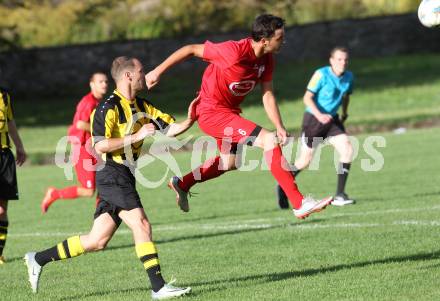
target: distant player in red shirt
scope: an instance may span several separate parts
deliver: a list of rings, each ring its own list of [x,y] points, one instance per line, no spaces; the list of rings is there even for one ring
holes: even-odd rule
[[[90,84],[91,92],[84,96],[78,104],[75,113],[72,124],[68,129],[68,133],[74,154],[74,158],[78,158],[75,169],[80,186],[72,186],[61,189],[57,189],[53,187],[49,187],[41,204],[42,213],[46,213],[49,207],[58,199],[74,199],[80,197],[93,197],[95,190],[95,178],[96,172],[89,167],[97,163],[95,158],[92,154],[92,148],[90,142],[90,116],[92,112],[103,98],[107,92],[108,86],[108,78],[104,73],[98,72],[92,75],[90,79]]]
[[[198,57],[209,63],[203,75],[200,94],[201,98],[196,110],[199,126],[204,132],[217,140],[220,155],[207,161],[195,170],[181,178],[174,177],[170,180],[169,187],[175,191],[178,205],[185,212],[189,211],[187,195],[191,187],[196,184],[219,176],[226,172],[238,168],[239,144],[246,144],[256,146],[264,149],[265,158],[274,177],[286,193],[294,209],[295,217],[304,218],[311,214],[322,210],[331,202],[332,198],[316,201],[310,197],[304,198],[298,189],[287,162],[278,143],[284,144],[287,140],[288,134],[283,124],[273,90],[272,82],[273,64],[272,53],[279,52],[284,40],[284,20],[272,15],[264,14],[257,17],[253,25],[251,37],[236,41],[228,41],[221,43],[214,43],[207,41],[203,44],[186,45],[176,51],[157,67],[146,75],[146,81],[148,88],[155,86],[159,81],[162,74],[172,66],[192,56]],[[261,84],[264,107],[268,116],[276,128],[276,133],[271,132],[240,116],[241,111],[240,104],[259,82]]]

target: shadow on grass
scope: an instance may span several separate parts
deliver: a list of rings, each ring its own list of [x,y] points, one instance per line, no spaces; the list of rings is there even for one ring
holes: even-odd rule
[[[387,199],[383,197],[372,197],[362,198],[358,198],[356,197],[355,199],[357,204],[361,203],[372,202],[385,202]]]
[[[412,261],[418,261],[435,260],[440,259],[440,250],[432,253],[422,253],[404,256],[395,256],[381,259],[365,261],[349,264],[344,264],[314,269],[308,269],[300,271],[291,271],[275,273],[261,274],[252,275],[240,277],[193,283],[190,285],[193,287],[199,287],[208,286],[208,288],[200,288],[199,292],[193,293],[189,296],[201,295],[205,292],[209,292],[225,290],[231,287],[231,283],[234,283],[234,287],[242,285],[245,286],[249,282],[255,283],[255,281],[263,283],[281,281],[292,278],[312,276],[329,273],[337,272],[343,270],[349,270],[355,268],[362,268],[367,266],[394,263],[398,263]],[[98,291],[85,294],[80,294],[69,296],[65,296],[58,299],[59,301],[74,300],[81,300],[90,297],[100,297],[109,296],[113,294],[117,294],[135,292],[144,292],[149,293],[149,288],[147,287],[139,287],[120,290]],[[431,266],[432,268],[436,268],[436,266]]]
[[[225,279],[194,283],[190,284],[194,287],[203,286],[208,286],[207,291],[218,291],[227,289],[232,282],[236,285],[248,285],[245,283],[258,281],[263,283],[266,282],[271,282],[280,281],[293,278],[312,276],[329,273],[337,272],[343,270],[348,270],[356,268],[361,268],[374,265],[379,265],[393,263],[399,263],[411,261],[413,262],[418,261],[435,260],[440,259],[440,251],[436,251],[432,253],[422,253],[404,256],[396,256],[380,259],[358,262],[350,264],[343,264],[320,268],[312,269],[308,269],[300,271],[293,271],[274,273],[252,275],[241,277]]]
[[[91,297],[99,297],[110,296],[114,294],[121,295],[119,294],[138,292],[143,292],[147,295],[150,295],[150,289],[149,285],[144,286],[146,287],[138,287],[119,290],[121,289],[114,290],[93,292],[85,294],[80,294],[72,296],[68,296],[62,297],[58,299],[59,301],[78,300],[82,300]],[[192,292],[184,297],[186,299],[189,297],[194,297],[198,295],[197,293]]]
[[[18,261],[23,261],[24,263],[24,259],[23,259],[25,254],[21,255],[23,256],[9,258],[8,256],[6,259],[6,263],[10,263]]]
[[[121,289],[104,291],[99,291],[83,294],[79,294],[71,296],[65,296],[58,299],[59,301],[76,300],[82,300],[91,297],[103,297],[115,294],[116,295],[127,293],[140,292],[145,292],[148,296],[150,293],[149,285],[144,287],[138,287],[125,289]]]
[[[159,245],[160,244],[170,243],[182,241],[203,239],[217,237],[235,235],[246,233],[256,232],[288,227],[290,226],[301,225],[311,223],[313,224],[325,221],[320,219],[315,219],[308,221],[304,221],[300,223],[289,223],[283,224],[258,227],[258,225],[255,225],[255,228],[242,229],[238,230],[231,230],[212,233],[191,235],[187,236],[174,237],[169,239],[155,240],[155,243]],[[113,246],[109,246],[104,250],[115,250],[128,248],[132,248],[135,246],[132,244],[125,244],[127,245]],[[154,233],[154,226],[153,231]]]
[[[440,196],[440,191],[432,191],[434,192],[429,192],[417,193],[413,194],[413,197],[425,197],[436,196]]]
[[[207,221],[224,218],[233,217],[235,216],[240,217],[244,217],[248,215],[256,215],[282,211],[280,209],[274,208],[273,209],[266,210],[268,209],[262,210],[248,211],[247,210],[245,214],[238,212],[236,214],[232,213],[218,214],[214,214],[209,216],[205,216],[192,218],[186,218],[178,221],[174,220],[171,222],[174,224],[184,224],[188,222],[198,222]],[[155,226],[164,225],[169,225],[169,222],[153,222],[152,224],[153,228],[153,232],[154,232],[154,228]]]

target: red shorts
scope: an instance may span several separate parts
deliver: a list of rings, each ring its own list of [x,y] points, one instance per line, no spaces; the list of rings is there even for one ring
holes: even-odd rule
[[[208,110],[198,113],[198,123],[200,128],[207,134],[215,138],[219,149],[223,153],[235,153],[237,149],[237,144],[243,144],[252,145],[262,128],[253,122],[238,115],[240,114],[229,111]]]
[[[82,187],[86,188],[95,189],[96,167],[97,161],[95,157],[88,152],[85,145],[76,144],[72,144],[74,154],[74,158],[78,158],[78,160],[74,167],[77,175],[77,178]]]

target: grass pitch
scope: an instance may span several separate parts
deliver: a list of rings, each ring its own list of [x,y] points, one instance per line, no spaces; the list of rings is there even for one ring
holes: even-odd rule
[[[146,211],[153,225],[154,237],[158,247],[163,273],[168,280],[173,276],[178,279],[177,285],[190,285],[194,290],[187,300],[439,300],[438,274],[440,266],[439,229],[440,199],[438,157],[440,129],[412,130],[403,135],[385,134],[386,147],[376,149],[383,155],[385,164],[381,170],[368,173],[361,168],[362,160],[372,160],[369,154],[361,150],[353,165],[346,191],[358,200],[357,205],[340,208],[331,207],[302,221],[295,219],[291,211],[282,211],[276,208],[274,193],[275,182],[268,171],[232,172],[214,180],[195,186],[194,191],[201,193],[190,201],[191,211],[185,215],[177,209],[172,192],[163,184],[154,190],[138,187]],[[62,170],[53,166],[28,166],[19,169],[20,201],[9,203],[10,233],[4,252],[9,262],[0,267],[1,282],[0,289],[1,300],[148,300],[150,292],[146,274],[135,254],[131,235],[125,226],[121,226],[105,251],[47,265],[42,274],[39,294],[33,295],[27,280],[27,272],[21,259],[25,252],[50,247],[71,235],[86,232],[91,225],[94,208],[94,199],[82,199],[55,203],[44,217],[40,214],[39,204],[48,185],[60,187],[74,184],[65,180]],[[299,187],[304,192],[320,197],[334,193],[336,180],[331,148],[324,148],[318,171],[304,171],[298,178]],[[157,162],[141,170],[143,174],[153,180],[159,180],[167,169],[163,164]],[[190,153],[180,153],[175,156],[184,172],[189,170]],[[257,150],[249,153],[249,159],[261,160],[262,154]],[[367,136],[360,136],[361,146]]]

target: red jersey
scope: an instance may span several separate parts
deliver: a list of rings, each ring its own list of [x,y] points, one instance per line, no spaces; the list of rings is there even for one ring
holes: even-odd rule
[[[259,58],[256,57],[251,44],[253,39],[248,38],[237,41],[228,41],[221,43],[213,43],[209,41],[205,41],[204,48],[203,59],[210,63],[203,75],[201,87],[201,102],[198,106],[198,110],[211,109],[227,109],[228,111],[241,112],[240,103],[244,100],[245,96],[253,90],[257,83],[271,81],[273,70],[273,59],[272,54],[266,54]]]
[[[73,120],[72,124],[68,130],[68,135],[77,137],[82,145],[86,144],[87,141],[91,136],[90,132],[81,130],[76,127],[76,123],[79,121],[83,121],[89,123],[90,123],[90,116],[93,110],[95,109],[99,102],[99,100],[95,98],[91,92],[84,96],[77,105],[75,114]],[[71,140],[72,144],[78,141]]]

